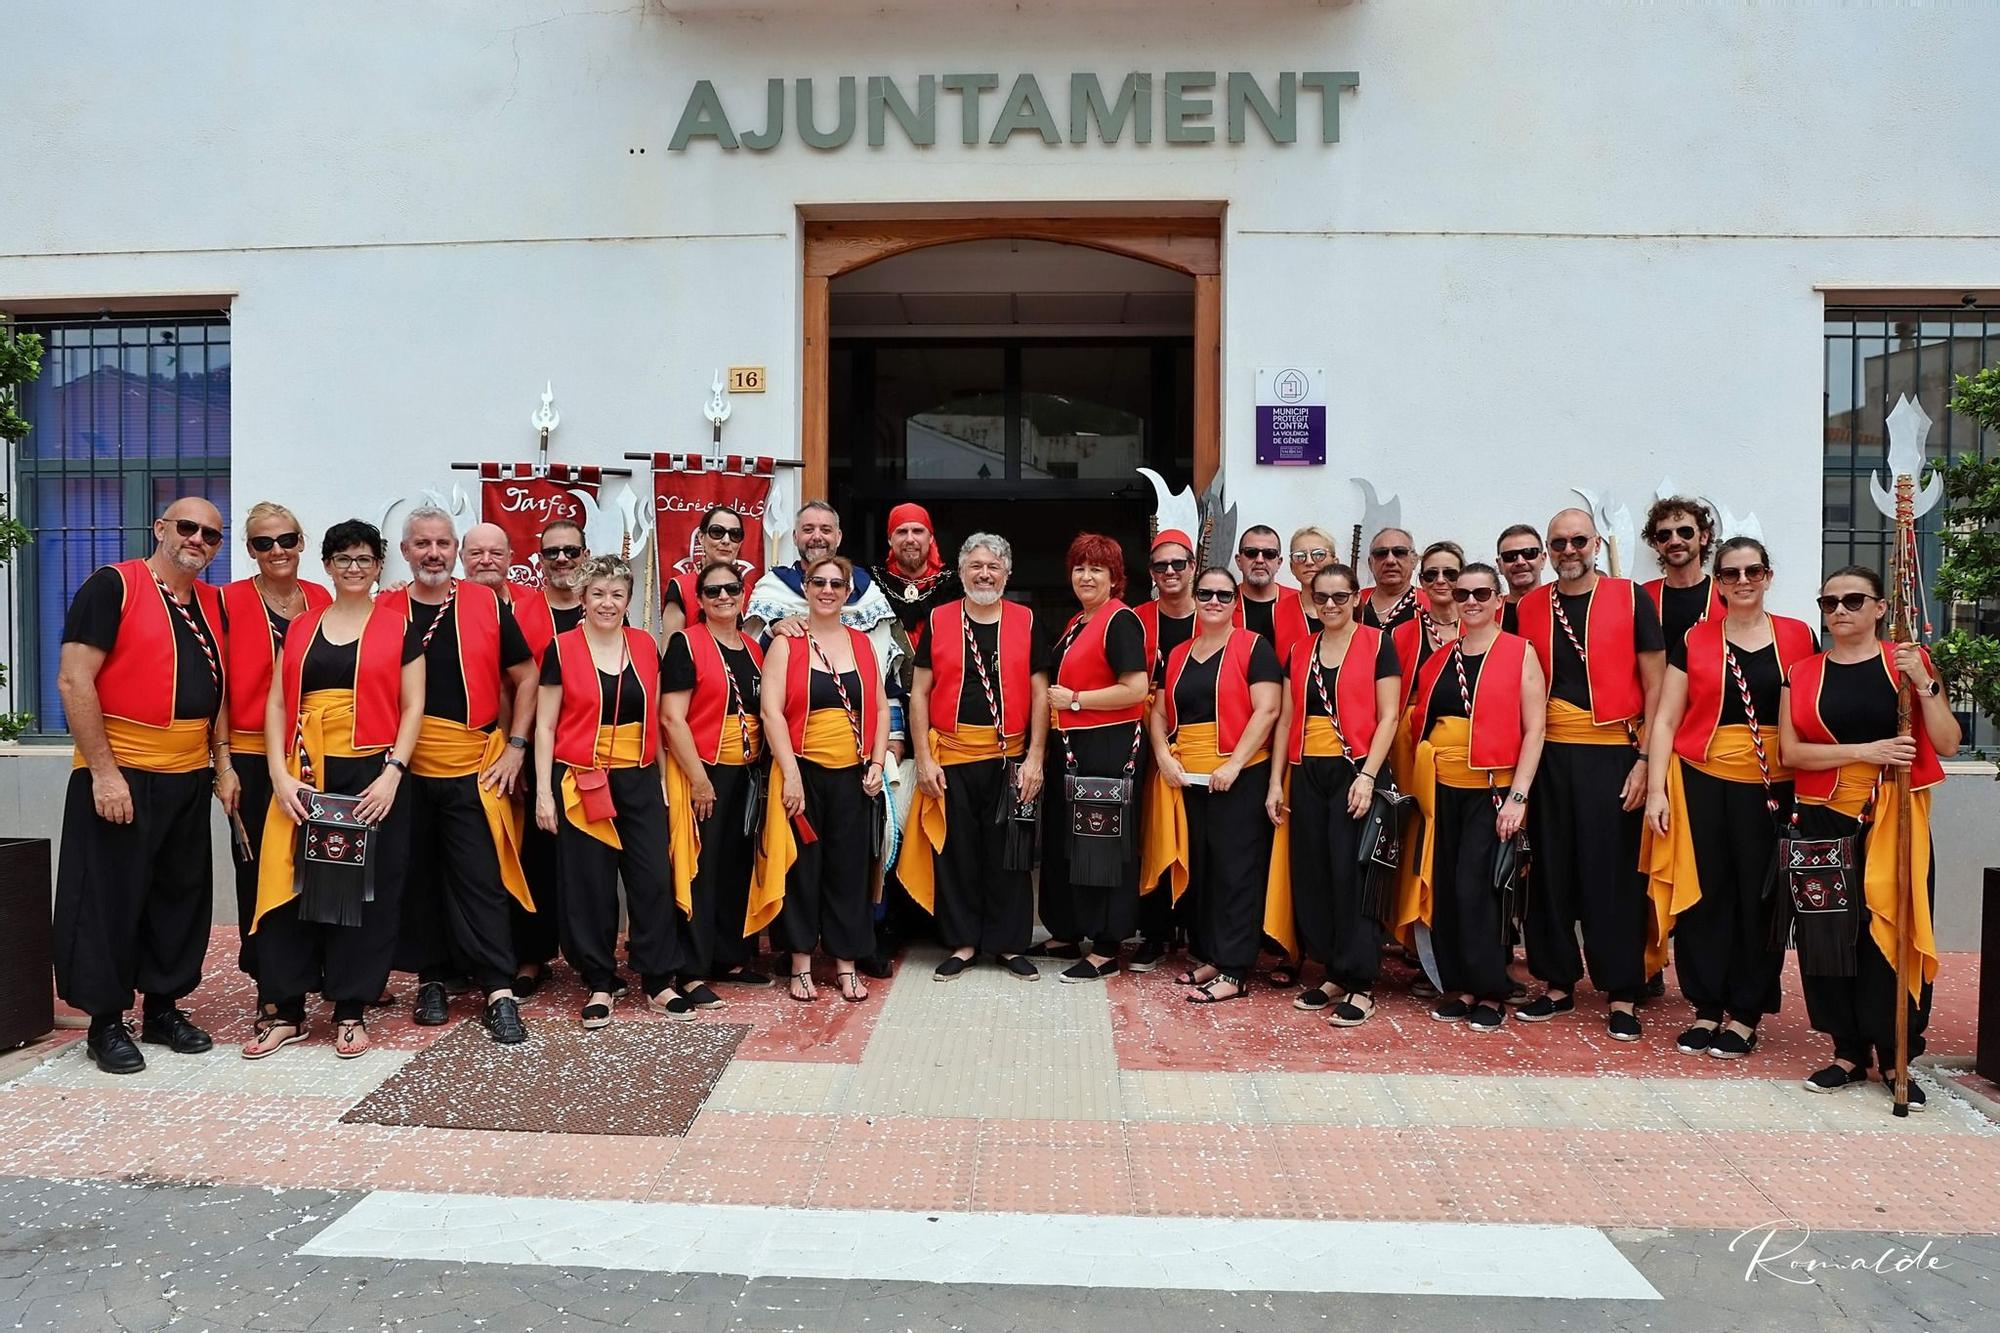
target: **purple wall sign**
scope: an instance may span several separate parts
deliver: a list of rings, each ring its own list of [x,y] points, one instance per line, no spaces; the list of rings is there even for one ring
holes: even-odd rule
[[[1326,461],[1325,371],[1300,368],[1270,368],[1257,371],[1256,420],[1256,460],[1258,464],[1285,466],[1323,465]]]

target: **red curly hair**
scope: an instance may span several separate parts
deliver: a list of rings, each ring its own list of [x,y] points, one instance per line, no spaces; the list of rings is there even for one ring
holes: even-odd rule
[[[1111,577],[1111,597],[1122,598],[1127,585],[1127,578],[1124,552],[1119,543],[1105,535],[1086,532],[1077,535],[1068,548],[1065,558],[1065,571],[1087,564],[1107,568]]]

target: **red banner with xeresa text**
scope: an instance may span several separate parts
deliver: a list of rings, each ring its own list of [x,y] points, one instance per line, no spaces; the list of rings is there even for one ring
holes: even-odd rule
[[[656,529],[654,539],[659,561],[661,596],[675,573],[697,568],[702,557],[699,528],[703,515],[716,506],[728,506],[742,517],[745,534],[737,560],[748,584],[760,574],[765,556],[764,518],[776,465],[773,457],[733,455],[709,459],[701,455],[656,453],[653,457]]]
[[[590,510],[594,508],[602,479],[600,468],[551,463],[544,471],[531,464],[481,463],[481,520],[498,525],[507,532],[512,556],[508,580],[530,586],[540,586],[540,555],[542,531],[551,523],[564,519],[586,528]]]

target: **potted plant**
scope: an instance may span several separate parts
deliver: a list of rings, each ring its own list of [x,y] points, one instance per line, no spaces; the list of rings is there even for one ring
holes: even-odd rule
[[[45,1035],[53,1026],[51,907],[51,849],[48,839],[0,836],[0,937],[8,942],[0,951],[0,1049],[9,1049]],[[34,335],[17,335],[0,320],[0,442],[4,442],[9,460],[31,427],[18,411],[19,386],[35,379],[41,370],[42,340]],[[12,517],[5,494],[0,494],[0,568],[29,540],[26,528]],[[0,712],[0,740],[12,740],[33,720],[26,712]],[[6,682],[5,665],[0,663],[0,686]]]

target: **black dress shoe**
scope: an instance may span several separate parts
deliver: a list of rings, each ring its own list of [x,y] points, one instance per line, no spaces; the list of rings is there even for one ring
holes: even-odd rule
[[[445,984],[437,982],[428,982],[419,986],[413,1013],[413,1023],[422,1026],[441,1026],[449,1021],[448,1003]]]
[[[176,1054],[197,1054],[209,1051],[213,1045],[211,1036],[191,1022],[185,1010],[175,1008],[144,1015],[140,1039],[145,1043],[165,1045]]]
[[[493,1041],[500,1044],[518,1044],[526,1040],[527,1032],[520,1017],[518,1003],[512,996],[504,996],[486,1004],[482,1020]]]
[[[886,956],[875,954],[857,960],[857,969],[865,976],[875,979],[887,979],[893,975],[893,969]]]
[[[101,1027],[93,1026],[87,1037],[86,1048],[88,1054],[102,1072],[119,1075],[136,1073],[145,1070],[146,1062],[124,1022],[121,1020]]]

